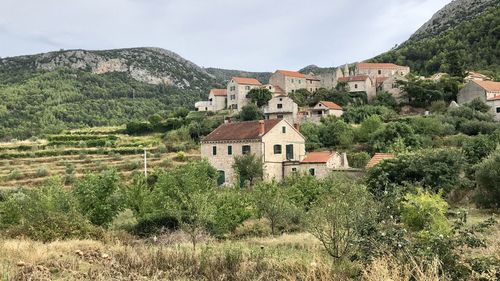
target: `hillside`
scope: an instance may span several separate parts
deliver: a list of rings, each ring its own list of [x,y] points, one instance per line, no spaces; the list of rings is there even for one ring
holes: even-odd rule
[[[424,25],[407,41],[398,47],[374,58],[369,61],[378,62],[393,62],[398,64],[411,66],[412,70],[422,75],[430,75],[437,72],[449,72],[455,75],[464,70],[477,70],[495,76],[499,74],[500,49],[498,44],[500,36],[500,1],[456,0],[434,15],[432,19]]]
[[[154,113],[158,113],[180,106],[191,107],[195,102],[207,95],[208,89],[218,85],[215,78],[201,68],[172,52],[156,48],[137,48],[102,51],[89,51],[77,50],[53,52],[44,54],[0,59],[0,139],[23,138],[49,133],[55,133],[63,129],[112,125],[120,125],[133,120],[143,120]]]
[[[262,83],[267,83],[272,73],[268,72],[252,72],[237,70],[233,70],[214,68],[206,68],[205,70],[210,74],[214,76],[218,82],[224,84],[228,81],[233,77],[243,77],[254,78],[258,80]]]

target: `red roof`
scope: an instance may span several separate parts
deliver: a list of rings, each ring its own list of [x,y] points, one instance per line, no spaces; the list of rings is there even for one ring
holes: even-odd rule
[[[488,101],[493,101],[500,100],[500,95],[497,95],[493,97],[488,99]]]
[[[354,76],[344,77],[338,78],[339,81],[344,82],[352,82],[361,81],[365,81],[370,77],[366,75],[356,75]]]
[[[283,120],[279,119],[270,119],[272,120],[251,121],[228,123],[223,124],[213,131],[203,139],[203,142],[216,141],[246,140],[252,140],[259,139],[268,132],[275,126]],[[260,136],[260,122],[264,122],[264,134]]]
[[[358,69],[385,69],[398,68],[403,67],[392,63],[358,63],[357,66]]]
[[[306,78],[307,77],[303,74],[299,72],[293,71],[281,70],[277,70],[276,73],[282,74],[282,75],[290,77],[302,78]]]
[[[500,82],[488,81],[478,81],[474,80],[473,82],[477,84],[485,90],[489,92],[500,92]]]
[[[275,93],[282,95],[286,94],[285,93],[283,89],[281,87],[273,85],[273,86],[275,89]]]
[[[234,80],[236,83],[244,85],[262,85],[257,79],[251,78],[237,77],[233,77],[232,80]]]
[[[395,158],[395,156],[394,154],[384,153],[376,153],[371,159],[366,166],[366,168],[371,168],[375,166],[381,162],[382,161],[387,159],[391,159]]]
[[[326,107],[330,109],[337,110],[342,110],[342,107],[333,102],[327,101],[320,101],[320,103],[324,105]]]
[[[227,96],[227,89],[212,89],[210,92],[210,94],[213,94],[215,96]]]
[[[312,152],[307,154],[305,158],[300,162],[302,163],[327,163],[334,154],[334,152],[326,151],[322,151],[324,152]]]

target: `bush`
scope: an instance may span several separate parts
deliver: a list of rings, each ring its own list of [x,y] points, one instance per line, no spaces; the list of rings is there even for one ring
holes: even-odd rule
[[[125,209],[116,215],[116,216],[110,224],[110,229],[113,230],[120,230],[133,231],[134,227],[138,224],[138,222],[132,210],[128,209]]]
[[[234,237],[238,238],[257,237],[265,237],[271,234],[270,222],[266,219],[251,219],[243,222],[241,225],[237,226],[233,233]]]
[[[345,121],[349,123],[354,123],[358,124],[362,122],[367,118],[374,115],[378,115],[385,121],[397,115],[395,111],[384,106],[363,105],[365,106],[360,106],[354,107],[350,106],[346,108],[342,116]]]
[[[22,180],[20,179],[24,178],[24,174],[18,169],[16,168],[11,171],[10,172],[7,176],[7,180]]]
[[[183,162],[187,161],[187,157],[185,153],[186,152],[181,151],[177,153],[174,159],[178,162]]]
[[[136,235],[143,237],[147,237],[164,233],[164,232],[173,230],[177,230],[179,226],[179,222],[175,217],[171,216],[161,216],[156,217],[140,219],[134,228],[133,226],[132,232]]]
[[[361,151],[363,152],[356,152],[348,153],[347,155],[349,166],[353,168],[365,168],[367,164],[371,158],[369,154],[367,152]]]
[[[476,180],[479,188],[478,192],[476,196],[476,201],[479,205],[492,208],[499,208],[500,204],[500,150],[498,149],[491,154],[488,158],[484,159],[481,163],[476,166]]]
[[[469,120],[471,121],[466,121],[460,124],[458,130],[463,133],[471,136],[481,134],[492,134],[496,130],[500,128],[498,124],[499,123],[474,120]]]
[[[49,171],[47,167],[43,166],[42,166],[38,168],[36,174],[37,177],[47,177],[49,175]]]
[[[126,163],[125,168],[130,171],[140,169],[142,165],[142,161],[138,159],[128,159]]]
[[[321,142],[324,147],[333,147],[335,146],[348,147],[352,145],[354,137],[354,132],[351,126],[340,119],[332,118],[327,118],[322,120],[323,126],[320,127],[319,132],[319,138]]]
[[[448,209],[448,205],[445,200],[442,199],[440,194],[436,194],[425,192],[421,189],[417,189],[417,194],[407,194],[404,198],[401,208],[401,220],[408,229],[415,232],[438,234],[448,234],[450,231],[450,224],[446,217],[446,213]]]

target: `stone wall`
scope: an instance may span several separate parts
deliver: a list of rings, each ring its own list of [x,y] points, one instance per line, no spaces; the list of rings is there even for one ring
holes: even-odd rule
[[[474,82],[470,82],[465,85],[465,86],[458,94],[457,99],[457,103],[462,104],[467,103],[479,97],[482,101],[486,102],[486,93],[484,89],[475,83]]]

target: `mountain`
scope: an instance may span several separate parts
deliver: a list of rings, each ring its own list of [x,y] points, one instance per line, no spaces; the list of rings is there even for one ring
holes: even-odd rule
[[[455,0],[439,11],[413,35],[405,42],[399,46],[370,60],[374,62],[390,62],[410,66],[412,70],[422,75],[430,75],[440,71],[458,75],[465,70],[475,70],[497,77],[500,72],[500,45],[500,0]]]
[[[192,107],[194,102],[207,96],[208,88],[220,86],[215,77],[193,63],[172,52],[157,48],[134,48],[100,51],[70,50],[0,59],[0,139],[25,138],[46,133],[52,133],[69,128],[77,128],[89,126],[120,125],[133,120],[143,120],[152,114],[164,112],[178,106]]]

